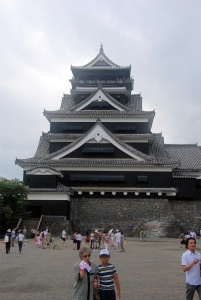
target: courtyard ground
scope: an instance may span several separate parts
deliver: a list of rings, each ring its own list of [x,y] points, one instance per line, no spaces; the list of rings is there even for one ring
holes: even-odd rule
[[[57,236],[57,240],[61,248],[60,250],[44,249],[37,248],[34,240],[28,240],[27,245],[23,247],[22,254],[19,254],[17,245],[11,249],[11,254],[5,254],[5,246],[1,239],[0,243],[0,300],[60,300],[73,300],[73,283],[74,279],[73,266],[79,260],[78,255],[78,251],[72,250],[72,240],[67,240],[65,247],[61,247],[62,243],[61,239]],[[141,242],[136,238],[127,238],[127,242],[125,247],[126,253],[117,252],[111,247],[109,248],[111,256],[110,261],[116,266],[121,286],[122,300],[157,300],[185,300],[185,274],[181,269],[181,256],[185,249],[180,247],[179,239],[160,238],[156,239],[147,238],[145,243]],[[92,251],[91,262],[99,264],[99,252]],[[201,240],[197,239],[197,251],[201,252]],[[199,299],[196,293],[194,300]],[[84,247],[85,243],[83,240],[82,244]]]

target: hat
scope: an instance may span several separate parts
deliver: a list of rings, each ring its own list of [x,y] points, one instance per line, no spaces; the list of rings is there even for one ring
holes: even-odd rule
[[[118,228],[116,231],[117,232],[119,232]]]
[[[11,232],[11,229],[8,229],[7,232]]]
[[[98,232],[98,230],[95,230],[95,232]]]
[[[108,250],[106,249],[104,249],[100,251],[100,256],[99,254],[100,258],[103,254],[104,255],[110,256],[110,254]]]

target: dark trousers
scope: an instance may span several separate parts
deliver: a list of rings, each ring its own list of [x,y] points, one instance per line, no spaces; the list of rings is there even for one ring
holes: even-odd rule
[[[23,251],[22,250],[23,241],[18,241],[19,248],[19,252]]]
[[[187,283],[186,284],[186,300],[193,300],[194,294],[196,290],[198,294],[199,295],[199,299],[201,300],[201,285],[191,285]]]
[[[100,300],[116,300],[116,295],[115,290],[103,290],[99,289]]]
[[[91,240],[90,243],[90,249],[92,249],[93,251],[94,247],[94,240]]]
[[[6,242],[8,243],[5,243],[6,249],[6,254],[10,252],[10,242]]]
[[[80,249],[81,241],[77,240],[77,250],[79,250]]]

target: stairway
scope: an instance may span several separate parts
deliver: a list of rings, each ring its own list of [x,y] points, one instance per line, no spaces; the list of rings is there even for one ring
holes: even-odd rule
[[[25,225],[27,231],[26,238],[27,239],[33,238],[34,236],[31,231],[32,229],[36,229],[38,225],[39,221],[39,218],[28,218],[30,219],[22,220],[22,221],[20,225],[20,227],[22,230]]]

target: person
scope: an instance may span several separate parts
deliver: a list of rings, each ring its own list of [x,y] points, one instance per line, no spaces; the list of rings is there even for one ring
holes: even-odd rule
[[[112,232],[110,234],[110,240],[111,242],[110,247],[113,247],[114,246],[114,242],[115,236],[113,229]]]
[[[140,235],[140,241],[143,242],[141,241],[145,242],[144,238],[145,234],[144,230],[142,229],[141,228]]]
[[[103,236],[104,248],[108,250],[108,247],[110,239],[108,233],[109,232],[105,232],[105,235]]]
[[[11,231],[12,241],[12,247],[16,247],[14,245],[14,243],[16,237],[15,232],[16,228],[13,228],[12,233]]]
[[[61,237],[62,241],[63,239],[63,244],[61,245],[65,246],[66,236],[66,228],[63,228],[62,234]]]
[[[100,251],[100,253],[99,257],[101,261],[101,263],[97,268],[98,289],[99,289],[100,300],[105,300],[107,299],[112,300],[116,300],[116,295],[114,285],[114,281],[116,286],[118,298],[122,297],[121,296],[120,289],[120,285],[116,269],[114,265],[110,263],[109,262],[110,258],[110,254],[108,250],[104,249]]]
[[[8,229],[5,236],[8,236],[8,242],[5,242],[6,254],[10,253],[10,247],[12,240],[12,238],[11,229]]]
[[[74,265],[74,269],[75,279],[73,289],[74,289],[73,298],[75,300],[93,300],[93,289],[98,289],[98,285],[96,276],[97,272],[97,266],[93,263],[90,261],[91,253],[91,249],[85,246],[79,250],[79,256],[81,260]]]
[[[116,230],[115,239],[116,251],[119,252],[120,251],[120,247],[121,235],[120,231],[118,229]]]
[[[24,242],[26,238],[26,235],[27,231],[25,225],[23,228],[22,234],[23,232],[24,238]]]
[[[102,233],[101,234],[100,230],[98,230],[98,249],[102,248],[101,247]]]
[[[90,235],[90,249],[92,249],[93,251],[94,247],[94,231],[93,229]]]
[[[47,234],[46,235],[46,239],[47,247],[50,248],[51,246],[51,242],[50,241],[51,237],[51,233],[48,229],[48,232],[46,228]]]
[[[186,272],[186,300],[192,300],[194,296],[196,289],[199,296],[199,299],[201,299],[201,284],[200,269],[201,255],[200,253],[195,251],[196,245],[196,239],[191,237],[186,240],[186,245],[187,251],[183,253],[181,260],[182,268],[183,271]]]
[[[45,230],[41,231],[40,237],[41,241],[41,247],[42,249],[46,249],[46,230],[44,229]]]
[[[88,231],[87,231],[85,235],[85,238],[86,246],[89,247],[90,237],[90,235]]]
[[[123,231],[119,231],[121,232],[120,243],[121,248],[121,252],[125,252],[124,243],[125,240],[124,239]]]
[[[21,254],[22,250],[22,246],[24,242],[25,237],[24,236],[21,230],[18,235],[18,242],[19,250],[19,254]]]
[[[94,250],[92,251],[98,251],[99,247],[99,239],[98,230],[95,230],[94,235]]]
[[[179,236],[181,247],[182,248],[183,243],[185,245],[186,244],[185,240],[185,236],[183,232],[179,235]]]
[[[77,250],[79,250],[81,245],[82,237],[81,233],[80,232],[79,230],[76,236],[77,246]]]
[[[35,239],[36,243],[36,246],[40,248],[41,246],[41,240],[40,235],[39,233]]]
[[[76,250],[76,247],[77,242],[76,238],[77,232],[76,230],[73,234],[73,250]]]

